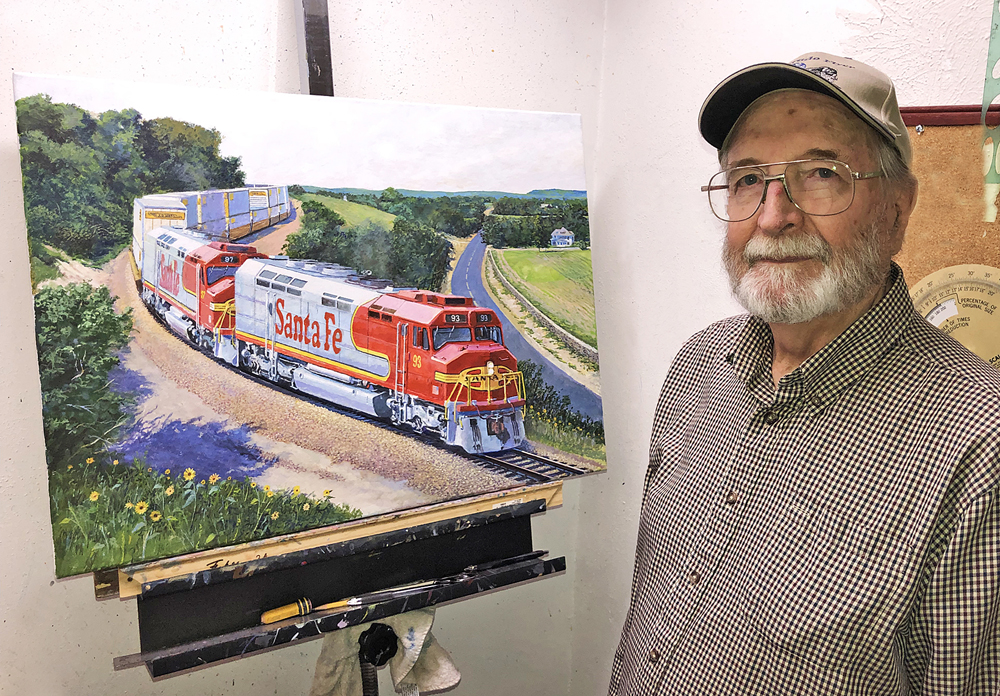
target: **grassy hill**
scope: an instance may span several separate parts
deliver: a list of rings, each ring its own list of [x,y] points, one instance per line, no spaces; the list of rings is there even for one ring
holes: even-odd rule
[[[338,198],[307,193],[297,197],[303,201],[314,201],[332,209],[343,217],[348,227],[356,226],[370,219],[391,230],[395,216],[391,214],[366,205],[343,200]]]
[[[591,251],[578,249],[555,251],[531,249],[496,249],[511,272],[507,279],[540,310],[560,326],[591,346],[597,347],[596,325],[591,257]]]

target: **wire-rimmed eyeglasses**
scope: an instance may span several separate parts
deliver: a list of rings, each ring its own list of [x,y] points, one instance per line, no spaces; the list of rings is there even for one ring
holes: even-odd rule
[[[846,163],[834,160],[807,159],[754,166],[735,167],[716,173],[702,190],[708,193],[711,208],[716,217],[727,222],[740,222],[748,219],[756,213],[765,199],[770,182],[780,180],[789,199],[803,213],[815,216],[829,216],[845,212],[853,203],[856,181],[884,176],[882,171],[862,173],[852,171]],[[765,170],[776,166],[785,166],[782,173],[769,176]]]

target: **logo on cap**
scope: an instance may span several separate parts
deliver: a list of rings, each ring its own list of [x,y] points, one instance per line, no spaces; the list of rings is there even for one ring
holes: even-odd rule
[[[830,82],[835,82],[838,78],[838,73],[836,69],[828,66],[824,66],[813,68],[809,68],[805,62],[801,61],[791,63],[793,66],[805,69],[822,78]]]

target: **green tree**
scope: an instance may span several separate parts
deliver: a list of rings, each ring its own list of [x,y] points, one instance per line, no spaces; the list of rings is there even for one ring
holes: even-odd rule
[[[146,186],[155,192],[195,190],[238,187],[245,185],[245,176],[240,169],[240,157],[223,158],[219,153],[222,137],[219,131],[166,117],[146,121],[140,135],[139,142],[150,171]]]
[[[46,440],[46,458],[50,469],[72,462],[84,452],[91,453],[104,449],[116,439],[117,432],[128,416],[129,397],[110,389],[109,372],[120,363],[117,352],[127,345],[132,326],[131,309],[120,315],[114,311],[113,300],[107,288],[80,283],[44,288],[35,296],[36,337],[42,396],[43,424]]]
[[[301,207],[303,216],[300,231],[287,237],[283,250],[290,258],[305,259],[312,259],[329,263],[338,263],[344,265],[351,265],[355,234],[345,226],[345,220],[334,210],[314,201],[305,201]]]
[[[395,284],[430,290],[439,290],[447,274],[452,253],[452,244],[426,225],[398,216],[394,221],[391,242],[389,276]]]
[[[376,278],[391,279],[394,283],[399,284],[393,272],[393,267],[391,259],[391,233],[382,225],[370,219],[364,221],[353,229],[355,235],[353,243],[350,265],[360,273],[364,273]]]
[[[35,95],[18,100],[16,105],[21,155],[25,208],[29,238],[45,242],[76,255],[96,261],[116,252],[130,240],[133,199],[150,193],[241,186],[245,181],[238,157],[220,157],[221,135],[216,131],[168,118],[145,121],[135,109],[105,112],[95,116],[72,104],[53,103],[47,95]]]

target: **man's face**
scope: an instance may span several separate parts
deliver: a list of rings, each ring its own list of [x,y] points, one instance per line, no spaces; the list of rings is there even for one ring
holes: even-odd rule
[[[893,207],[876,179],[857,181],[853,203],[845,212],[831,216],[809,216],[790,202],[779,180],[770,182],[765,199],[757,213],[746,221],[727,223],[724,259],[736,297],[752,313],[771,323],[798,323],[842,311],[866,298],[885,279],[890,259],[901,243],[901,233],[891,232]],[[879,169],[865,141],[865,125],[837,100],[811,91],[789,90],[769,94],[755,103],[734,130],[725,166],[756,165],[805,159],[835,159],[846,163],[856,172],[869,172]],[[766,168],[768,175],[780,174],[784,166]]]

